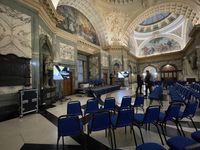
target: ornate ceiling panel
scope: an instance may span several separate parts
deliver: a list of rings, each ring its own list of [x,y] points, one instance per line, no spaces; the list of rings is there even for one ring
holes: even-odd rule
[[[160,0],[60,0],[58,5],[67,5],[73,7],[77,9],[87,17],[95,29],[97,33],[101,47],[105,47],[109,45],[121,45],[128,46],[128,42],[132,36],[137,26],[144,21],[144,19],[163,12],[168,12],[173,14],[177,14],[177,16],[181,15],[191,20],[192,24],[196,24],[200,23],[200,0],[164,0],[166,1]],[[166,20],[166,22],[163,22],[157,26],[145,29],[146,30],[150,30],[151,32],[158,27],[158,29],[168,25],[167,22],[171,20]],[[183,31],[178,30],[174,31],[174,35],[184,34]],[[134,42],[133,45],[138,42]]]

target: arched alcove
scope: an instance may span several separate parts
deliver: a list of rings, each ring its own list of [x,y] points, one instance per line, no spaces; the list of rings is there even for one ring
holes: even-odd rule
[[[176,66],[175,66],[171,64],[166,64],[160,68],[160,73],[161,79],[165,81],[170,80],[176,81],[177,79],[177,75],[178,77],[177,73],[177,69]]]

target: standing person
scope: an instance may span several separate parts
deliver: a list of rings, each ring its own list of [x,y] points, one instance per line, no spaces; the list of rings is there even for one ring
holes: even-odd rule
[[[146,70],[145,83],[146,87],[145,85],[145,96],[147,96],[148,90],[149,89],[150,94],[152,90],[152,84],[151,77],[152,79],[151,75],[152,76],[150,72],[148,71],[150,70]]]
[[[138,89],[140,92],[140,94],[144,94],[142,92],[142,88],[143,82],[142,78],[140,74],[138,74],[137,77],[137,82],[136,95],[138,94]]]

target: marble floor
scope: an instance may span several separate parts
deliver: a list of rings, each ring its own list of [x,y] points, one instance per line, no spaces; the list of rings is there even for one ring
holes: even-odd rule
[[[66,114],[66,107],[69,100],[64,99],[61,101],[57,101],[54,105],[54,107],[49,108],[38,113],[34,113],[26,115],[22,118],[16,118],[6,121],[0,122],[0,149],[3,150],[20,150],[18,149],[27,150],[50,150],[56,149],[57,131],[57,118],[61,115]],[[84,124],[84,131],[83,138],[86,144],[83,146],[86,146],[88,150],[106,150],[111,148],[110,140],[109,136],[105,137],[105,132],[103,131],[94,132],[89,136],[87,135],[86,126]],[[128,127],[126,135],[124,127],[119,129],[116,129],[116,134],[117,148],[124,150],[135,150],[135,145],[132,133],[131,134]],[[128,95],[132,96],[133,104],[135,97],[135,84],[130,86],[101,96],[102,102],[107,97],[111,96],[116,98],[116,104],[119,105],[123,96]],[[80,150],[84,149],[82,144],[82,139],[79,137],[65,137],[65,149],[72,150]],[[159,136],[155,127],[151,126],[151,130],[146,130],[142,127],[142,131],[144,138],[144,142],[155,142],[161,144]],[[192,125],[188,120],[183,120],[182,123],[186,136],[190,137],[190,132],[191,134],[195,130]],[[174,124],[169,122],[167,125],[167,138],[175,136],[178,134],[176,128]],[[66,98],[71,98],[71,101],[78,100],[80,101],[83,108],[87,101],[91,97],[76,95],[72,95]],[[163,104],[162,111],[166,110],[169,104],[169,99],[168,91],[164,89],[164,99]],[[198,109],[194,118],[196,126],[200,129],[200,109]],[[142,143],[139,132],[138,128],[134,127],[136,135],[138,145]],[[149,106],[149,100],[145,99],[144,109]],[[165,143],[164,147],[168,149],[167,145]],[[157,104],[156,100],[153,104]],[[143,112],[141,109],[139,112]],[[61,145],[61,139],[60,142]]]

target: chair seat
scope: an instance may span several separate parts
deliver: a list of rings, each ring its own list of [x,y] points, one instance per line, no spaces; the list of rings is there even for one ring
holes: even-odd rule
[[[191,135],[192,138],[196,141],[200,143],[200,131],[195,131],[197,132],[193,132]]]
[[[146,144],[142,144],[137,147],[136,146],[136,150],[167,150],[165,148],[160,145],[156,143],[144,143]]]
[[[139,123],[143,123],[142,122],[144,119],[144,114],[135,114],[134,116],[134,120]]]
[[[197,143],[197,142],[189,138],[180,136],[177,136],[173,137],[168,140],[167,141],[168,146],[172,149],[177,150],[183,150],[185,147],[190,146]]]

